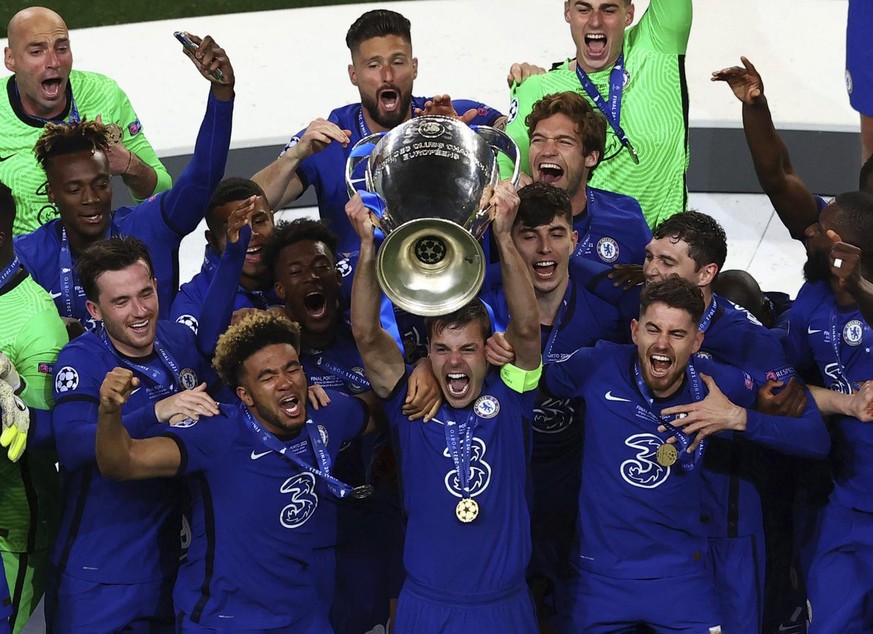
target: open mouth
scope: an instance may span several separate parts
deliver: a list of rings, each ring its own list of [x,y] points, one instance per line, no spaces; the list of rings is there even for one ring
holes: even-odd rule
[[[263,246],[255,246],[247,249],[245,259],[245,263],[260,263],[262,259],[261,256]]]
[[[673,362],[670,358],[664,355],[657,354],[653,354],[649,357],[652,374],[656,377],[662,377],[666,376]]]
[[[61,86],[62,82],[61,78],[50,78],[41,82],[43,92],[45,96],[51,99],[58,98],[61,94]]]
[[[543,162],[538,167],[541,181],[553,185],[563,177],[564,173],[564,169],[555,163]]]
[[[314,291],[307,294],[304,299],[304,308],[308,316],[314,318],[320,318],[324,316],[326,312],[326,298],[324,294],[318,291]]]
[[[143,321],[132,323],[129,326],[130,329],[139,334],[143,334],[146,332],[149,325],[149,320],[143,320]]]
[[[607,38],[605,34],[599,33],[586,35],[584,39],[587,50],[590,56],[594,58],[600,58],[605,56],[607,52]]]
[[[541,279],[549,279],[553,277],[557,268],[557,262],[552,260],[546,260],[533,263],[533,269],[535,277]]]
[[[454,398],[459,398],[464,396],[468,391],[470,387],[470,381],[468,375],[461,373],[450,373],[446,375],[446,385],[450,396]]]
[[[400,96],[398,91],[393,89],[386,89],[379,92],[379,101],[383,109],[388,112],[395,112],[399,106]]]
[[[102,213],[95,213],[89,214],[84,214],[79,216],[84,223],[89,224],[98,224],[102,222],[104,217]]]
[[[279,401],[280,408],[286,415],[293,418],[297,416],[301,411],[299,399],[295,396],[289,396]]]

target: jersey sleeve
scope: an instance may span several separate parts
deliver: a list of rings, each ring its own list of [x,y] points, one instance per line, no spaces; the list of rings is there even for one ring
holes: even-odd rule
[[[331,424],[331,430],[338,434],[342,442],[355,438],[362,434],[370,418],[369,408],[364,401],[335,390],[326,390],[331,400],[330,404],[324,410]]]
[[[601,365],[596,358],[601,345],[593,348],[581,348],[572,353],[569,357],[553,363],[544,364],[539,386],[541,390],[550,396],[557,398],[572,398],[582,396],[581,391],[584,383],[592,372]]]
[[[55,365],[54,393],[55,405],[52,415],[52,425],[59,458],[64,467],[77,470],[96,462],[95,445],[99,399],[99,390],[105,375],[99,371],[100,365],[96,364],[80,348],[67,346],[61,353]],[[159,424],[155,415],[153,402],[131,411],[123,409],[122,422],[130,435],[135,438],[144,436],[149,428]]]
[[[630,29],[629,42],[630,46],[639,46],[667,54],[684,55],[686,51],[692,23],[692,0],[651,0],[649,7],[637,25]]]
[[[204,274],[200,273],[188,283],[182,285],[171,306],[170,315],[170,319],[178,323],[181,323],[187,326],[196,334],[199,329],[199,320],[203,305],[203,295],[201,291],[200,277]]]
[[[25,384],[25,388],[19,395],[24,403],[30,408],[49,410],[53,407],[52,378],[52,369],[60,351],[67,342],[67,333],[63,323],[52,304],[49,310],[44,310],[31,316],[21,329],[15,341],[15,348],[13,352],[6,351]]]
[[[222,414],[212,417],[202,418],[198,421],[188,420],[182,425],[172,426],[161,434],[175,441],[180,451],[181,459],[178,475],[182,475],[205,471],[211,468],[220,467],[225,456],[237,439],[242,428],[233,418],[233,411],[229,413],[222,407]]]
[[[500,111],[480,102],[464,99],[459,99],[452,102],[456,112],[461,115],[472,109],[476,111],[476,116],[471,123],[475,124],[492,126],[503,115]]]
[[[117,120],[123,132],[122,142],[129,151],[137,155],[139,159],[154,169],[157,179],[153,194],[168,190],[172,185],[172,179],[166,168],[162,163],[145,135],[142,125],[127,95],[120,87],[115,84],[115,93],[113,101],[118,109]],[[143,200],[134,198],[138,203]]]
[[[210,197],[224,175],[229,149],[234,101],[220,101],[210,92],[204,117],[196,141],[193,155],[174,186],[169,190],[146,202],[160,202],[160,220],[176,237],[179,242],[185,236],[194,231],[206,213]]]

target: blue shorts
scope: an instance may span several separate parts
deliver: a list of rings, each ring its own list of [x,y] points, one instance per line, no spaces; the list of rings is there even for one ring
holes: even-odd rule
[[[125,634],[171,634],[175,631],[173,614],[172,593],[173,577],[156,582],[139,584],[101,584],[83,580],[64,574],[53,577],[45,597],[45,608],[47,632],[61,634],[95,634],[121,631]]]
[[[538,629],[533,606],[526,584],[522,583],[506,591],[472,597],[447,597],[443,594],[439,595],[407,578],[401,591],[393,630],[393,634],[504,634],[508,632],[515,634],[537,634]]]
[[[712,572],[719,612],[722,616],[721,624],[725,632],[760,632],[763,613],[763,588],[765,565],[763,535],[757,536],[749,536],[733,538],[709,538],[709,567]]]
[[[705,634],[720,624],[712,579],[709,571],[704,570],[688,575],[655,579],[638,580],[613,578],[582,570],[567,587],[571,611],[559,614],[559,631],[568,634],[601,634],[634,633],[638,625],[646,625],[658,632],[697,634]]]
[[[846,83],[851,105],[856,111],[869,116],[873,116],[873,49],[870,45],[870,36],[873,31],[873,3],[869,0],[849,0],[846,45]]]
[[[816,555],[812,563],[808,580],[808,591],[811,614],[810,634],[828,634],[873,631],[873,514],[848,508],[831,501],[824,511]]]

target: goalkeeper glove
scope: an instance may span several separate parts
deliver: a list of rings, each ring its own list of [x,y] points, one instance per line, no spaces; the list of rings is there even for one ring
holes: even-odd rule
[[[28,407],[15,395],[11,386],[4,381],[0,381],[0,410],[2,410],[2,432],[0,432],[0,446],[7,448],[7,455],[12,462],[18,461],[25,450],[30,422],[30,413]]]

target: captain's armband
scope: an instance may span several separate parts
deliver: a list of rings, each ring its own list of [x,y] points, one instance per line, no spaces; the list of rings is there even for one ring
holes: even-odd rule
[[[519,393],[524,393],[535,389],[538,385],[542,372],[542,361],[537,368],[532,370],[524,370],[510,363],[503,365],[500,371],[500,377],[507,387]]]

